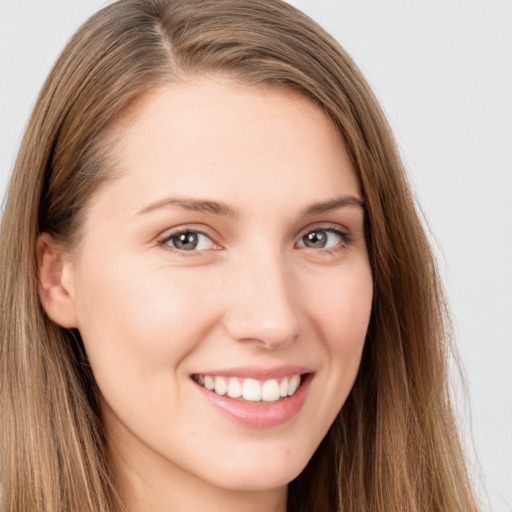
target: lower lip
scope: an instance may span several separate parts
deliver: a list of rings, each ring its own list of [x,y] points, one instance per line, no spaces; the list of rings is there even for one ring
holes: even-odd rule
[[[293,395],[275,402],[258,402],[254,404],[233,399],[226,396],[221,396],[212,391],[208,390],[194,382],[195,386],[198,390],[219,412],[235,422],[248,426],[256,428],[267,428],[277,426],[287,422],[297,415],[304,404],[310,383],[313,375],[309,374],[304,377],[301,385]]]

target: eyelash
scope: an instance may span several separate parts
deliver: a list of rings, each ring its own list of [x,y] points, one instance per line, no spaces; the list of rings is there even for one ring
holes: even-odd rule
[[[353,242],[353,238],[349,232],[342,229],[337,225],[317,225],[306,229],[299,237],[301,241],[306,235],[317,231],[330,232],[340,237],[341,241],[332,248],[319,248],[314,251],[323,254],[334,255],[345,248]],[[209,234],[199,229],[193,228],[181,228],[169,233],[158,240],[158,245],[182,257],[189,257],[197,255],[198,252],[202,252],[209,249],[196,250],[196,249],[188,251],[179,249],[168,244],[172,239],[184,234],[195,234],[204,236],[211,240],[214,245],[217,245]],[[301,249],[308,249],[308,246],[302,246]]]

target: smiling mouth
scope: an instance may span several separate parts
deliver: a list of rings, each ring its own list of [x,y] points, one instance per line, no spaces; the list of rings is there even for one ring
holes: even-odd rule
[[[304,381],[306,374],[298,374],[278,379],[258,380],[250,378],[229,377],[195,374],[191,377],[198,385],[220,396],[225,396],[240,401],[251,403],[270,403],[279,401],[294,395],[300,387]]]

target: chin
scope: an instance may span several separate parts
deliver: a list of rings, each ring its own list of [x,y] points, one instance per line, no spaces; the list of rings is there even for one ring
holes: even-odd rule
[[[233,461],[228,467],[220,468],[215,472],[213,481],[210,474],[210,481],[218,486],[235,491],[262,491],[280,488],[286,486],[293,480],[303,471],[310,459],[311,458],[305,455],[299,458],[296,453],[289,453],[284,456],[264,457],[266,458],[258,460],[250,459],[242,460],[238,459]]]

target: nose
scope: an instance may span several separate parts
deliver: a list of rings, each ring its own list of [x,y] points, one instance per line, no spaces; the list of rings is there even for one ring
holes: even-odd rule
[[[292,274],[281,257],[267,254],[259,254],[252,253],[249,257],[245,258],[237,265],[230,277],[231,299],[224,316],[224,326],[230,336],[237,341],[252,342],[260,345],[268,349],[275,349],[294,341],[299,332],[299,314],[297,302],[297,292]]]

